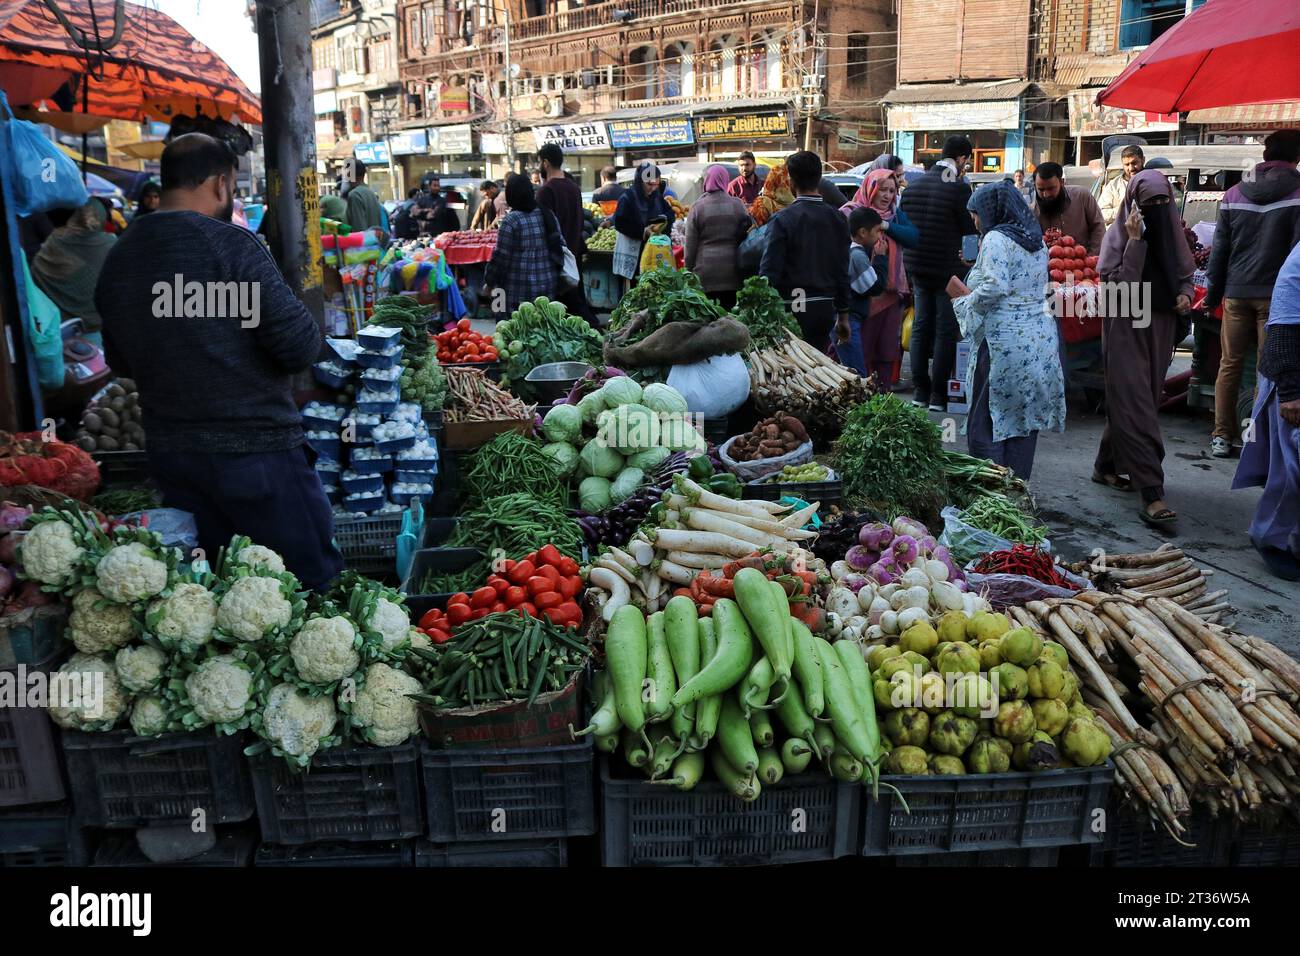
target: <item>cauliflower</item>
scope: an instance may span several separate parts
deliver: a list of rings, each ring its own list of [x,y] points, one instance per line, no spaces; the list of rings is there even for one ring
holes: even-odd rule
[[[374,663],[366,669],[364,682],[351,706],[352,723],[362,730],[362,737],[369,743],[379,746],[395,746],[403,743],[419,729],[418,712],[415,702],[405,695],[421,692],[421,686],[418,680],[406,673],[382,663]]]
[[[410,627],[409,615],[403,606],[383,598],[379,598],[370,621],[370,626],[382,636],[380,650],[385,653],[391,653],[406,641]]]
[[[316,617],[306,622],[290,642],[290,652],[299,678],[306,683],[332,683],[351,675],[360,664],[356,629],[346,617]]]
[[[68,729],[88,731],[109,731],[125,713],[129,699],[119,679],[112,663],[95,654],[75,653],[50,679],[47,707],[52,720],[59,726]]]
[[[42,520],[23,536],[18,552],[25,576],[49,586],[63,587],[73,582],[80,570],[80,564],[86,553],[79,542],[72,526],[62,520]]]
[[[67,633],[79,652],[94,654],[124,646],[136,638],[137,624],[128,605],[108,603],[101,593],[93,589],[85,589],[73,598]]]
[[[128,604],[155,596],[166,588],[169,580],[169,569],[166,563],[158,558],[149,546],[137,540],[110,548],[96,564],[96,581],[99,591],[110,600],[123,604]]]
[[[238,641],[251,642],[263,639],[279,628],[287,626],[293,618],[294,609],[292,603],[282,594],[282,579],[272,576],[250,575],[235,579],[219,602],[216,618],[218,632]]]
[[[171,594],[150,604],[146,618],[146,630],[167,646],[178,646],[186,650],[192,650],[208,642],[216,623],[217,613],[216,599],[208,589],[196,583],[188,582],[177,585]]]
[[[204,724],[229,724],[238,722],[245,716],[254,691],[252,671],[232,655],[219,655],[202,662],[185,681],[185,690],[195,713]]]
[[[432,650],[432,641],[424,632],[419,630],[417,627],[411,626],[408,631],[408,637],[411,649],[418,649],[426,651]]]
[[[156,647],[141,644],[124,647],[117,652],[115,660],[116,672],[123,686],[129,691],[135,693],[155,690],[161,681],[167,659],[165,654]]]
[[[269,548],[261,545],[251,544],[239,550],[235,558],[236,563],[251,567],[264,567],[276,573],[282,573],[286,571],[286,567],[281,556]]]
[[[295,758],[293,762],[303,766],[308,764],[312,755],[322,746],[332,745],[330,737],[337,721],[337,713],[332,697],[310,697],[291,684],[282,683],[275,686],[268,695],[261,716],[259,733],[286,757]]]
[[[146,737],[158,736],[169,729],[171,721],[166,707],[162,699],[154,695],[146,695],[137,698],[132,707],[130,717],[130,724],[133,731],[137,736]]]

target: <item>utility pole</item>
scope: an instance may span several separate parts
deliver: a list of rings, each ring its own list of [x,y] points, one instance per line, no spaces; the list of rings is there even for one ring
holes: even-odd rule
[[[808,91],[808,86],[805,82],[805,91],[801,94],[805,97],[806,109],[806,124],[804,142],[804,151],[811,151],[813,140],[813,129],[815,97]],[[819,20],[819,6],[820,0],[815,0],[811,32],[809,76],[815,77],[817,66],[817,35]]]
[[[513,74],[510,43],[510,14],[508,4],[504,12],[504,52],[506,87],[506,141],[509,172],[515,172],[517,163],[514,138],[513,85]]]
[[[262,92],[263,140],[266,171],[266,231],[269,245],[285,279],[319,323],[323,323],[324,303],[314,125],[310,4],[304,0],[256,0],[256,15]]]

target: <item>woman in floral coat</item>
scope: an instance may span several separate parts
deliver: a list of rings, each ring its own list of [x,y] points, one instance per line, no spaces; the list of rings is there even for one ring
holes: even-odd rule
[[[1037,219],[1008,180],[977,188],[967,206],[982,237],[979,254],[964,283],[954,276],[947,286],[963,337],[970,342],[972,350],[966,384],[970,409],[967,426],[970,453],[1009,467],[1022,479],[1030,479],[1038,431],[1063,431],[1066,414],[1063,375],[1059,357],[1057,324],[1047,305],[1048,256]]]

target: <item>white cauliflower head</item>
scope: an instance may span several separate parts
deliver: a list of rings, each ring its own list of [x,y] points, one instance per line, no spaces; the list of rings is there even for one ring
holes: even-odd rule
[[[382,640],[381,649],[385,652],[391,652],[405,641],[411,625],[408,613],[404,607],[385,598],[381,598],[377,601],[370,625],[381,634]]]
[[[153,550],[141,542],[136,541],[111,547],[96,564],[96,581],[99,591],[107,598],[118,603],[127,604],[152,597],[163,591],[168,584],[169,570],[167,564],[156,556]]]
[[[217,604],[215,596],[208,589],[197,583],[188,582],[177,585],[169,596],[153,601],[149,607],[147,619],[150,632],[163,641],[197,647],[209,641],[217,620]]]
[[[405,695],[421,692],[421,684],[411,675],[382,663],[374,663],[366,669],[364,684],[357,693],[351,708],[353,724],[360,729],[366,741],[377,746],[395,746],[403,743],[420,728],[416,703]]]
[[[94,654],[124,646],[136,637],[137,625],[130,607],[124,604],[106,603],[104,595],[93,589],[86,589],[77,594],[72,601],[72,610],[69,617],[67,633],[79,652]],[[95,604],[105,604],[97,609]]]
[[[39,522],[24,535],[19,546],[19,558],[26,576],[43,584],[61,587],[72,583],[80,569],[80,564],[86,553],[70,525],[62,520],[45,520]]]
[[[50,679],[47,708],[52,719],[58,726],[68,729],[92,731],[106,731],[111,729],[126,711],[129,698],[119,679],[112,663],[95,654],[75,653]]]
[[[137,697],[130,712],[130,724],[134,733],[138,736],[145,737],[157,736],[167,731],[170,724],[169,714],[163,700],[154,694]]]
[[[261,545],[251,544],[240,549],[236,557],[236,563],[251,567],[264,567],[277,573],[282,573],[286,571],[286,567],[281,556],[271,549]]]
[[[282,581],[275,577],[251,575],[236,579],[219,602],[217,613],[217,627],[222,633],[239,641],[249,642],[261,640],[278,628],[288,625],[293,617],[293,605],[281,592]]]
[[[227,723],[239,721],[245,714],[253,692],[253,674],[232,655],[219,655],[203,662],[185,681],[185,689],[196,715],[206,723]]]
[[[262,735],[288,757],[309,758],[321,747],[322,739],[330,736],[337,722],[337,713],[333,699],[329,696],[310,697],[288,682],[274,687],[268,694],[262,716]]]
[[[121,648],[116,654],[115,665],[118,676],[125,688],[134,693],[156,690],[161,681],[167,660],[166,655],[159,649],[150,645],[140,644]]]
[[[360,655],[355,646],[357,633],[352,623],[344,616],[312,618],[305,623],[291,641],[290,652],[299,677],[307,683],[330,683],[351,675],[360,664]]]

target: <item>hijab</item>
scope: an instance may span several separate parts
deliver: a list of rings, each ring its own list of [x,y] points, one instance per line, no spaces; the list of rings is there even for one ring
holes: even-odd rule
[[[967,204],[967,209],[979,217],[979,228],[982,236],[992,232],[1000,232],[1031,254],[1044,250],[1042,229],[1035,215],[1011,181],[1003,180],[976,188]]]
[[[770,169],[764,181],[762,193],[750,206],[749,212],[757,226],[765,224],[773,215],[794,202],[794,198],[789,171],[784,162]]]
[[[1172,201],[1172,190],[1164,174],[1158,169],[1144,169],[1131,178],[1116,218],[1104,235],[1096,272],[1105,279],[1119,270],[1128,238],[1124,224],[1135,204],[1140,210],[1147,229],[1142,238],[1149,244],[1141,279],[1152,283],[1153,307],[1164,310],[1172,309],[1177,295],[1181,291],[1186,295],[1196,266],[1183,234],[1182,220]],[[1166,196],[1169,201],[1158,206],[1151,201]]]
[[[674,213],[666,201],[664,192],[659,188],[647,195],[644,186],[647,181],[660,177],[659,169],[654,163],[647,161],[638,165],[632,186],[626,190],[620,199],[614,217],[615,228],[624,235],[640,240],[642,233],[651,220],[662,215],[670,222],[674,219]]]
[[[716,192],[725,190],[730,181],[726,168],[720,165],[715,164],[709,166],[706,172],[704,180],[704,189],[706,193]]]
[[[872,208],[885,220],[892,220],[895,216],[897,197],[897,191],[894,199],[887,208],[881,209],[874,202],[881,183],[886,179],[895,180],[893,173],[887,168],[870,169],[852,199],[840,207],[840,210],[847,218],[855,208],[868,207]]]
[[[887,170],[892,173],[895,167],[901,164],[899,159],[895,155],[886,153],[879,156],[874,160],[868,168],[869,171],[880,170]]]
[[[94,303],[94,290],[106,256],[116,243],[116,236],[105,231],[105,208],[97,199],[93,198],[76,210],[64,226],[54,230],[41,246],[31,264],[31,272],[38,285],[59,307],[66,315],[84,318],[88,330],[97,331],[101,324]]]

